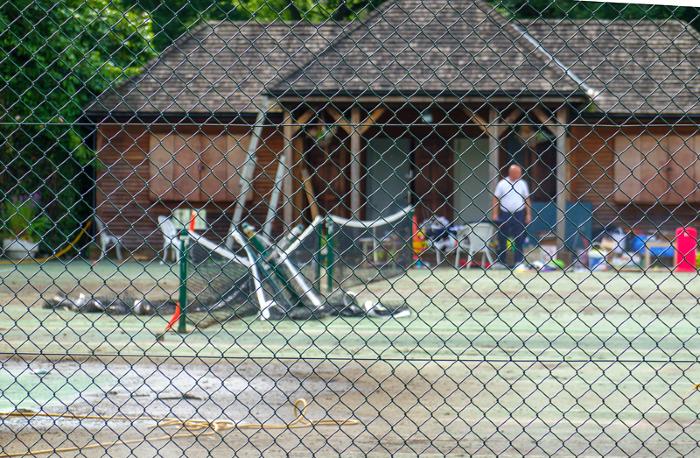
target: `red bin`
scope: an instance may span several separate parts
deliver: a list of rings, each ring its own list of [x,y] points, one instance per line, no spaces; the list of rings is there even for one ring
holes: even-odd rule
[[[675,233],[676,237],[676,247],[674,259],[675,261],[675,270],[678,272],[696,272],[696,266],[697,232],[696,228],[678,228]]]

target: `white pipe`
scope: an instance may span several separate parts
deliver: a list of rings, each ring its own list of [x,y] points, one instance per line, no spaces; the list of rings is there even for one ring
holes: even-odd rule
[[[288,173],[288,169],[286,166],[285,156],[281,156],[278,161],[278,166],[274,182],[273,190],[271,195],[267,214],[263,228],[263,233],[266,237],[271,238],[272,226],[277,209],[283,181]]]
[[[316,227],[322,223],[324,219],[320,216],[317,216],[307,228],[298,236],[294,242],[287,246],[284,252],[287,256],[294,252],[306,237],[309,236],[310,232],[314,231]]]
[[[258,112],[256,120],[248,147],[246,162],[243,166],[241,173],[241,189],[235,204],[234,211],[226,241],[226,247],[230,250],[233,246],[232,238],[234,230],[240,223],[249,196],[256,164],[256,155],[269,105],[269,99],[263,96]]]
[[[267,247],[271,247],[274,255],[277,257],[278,264],[282,264],[292,273],[292,279],[299,287],[303,293],[303,295],[309,298],[315,308],[319,310],[322,306],[322,302],[311,285],[307,283],[305,278],[303,275],[289,259],[286,253],[274,246],[270,240],[263,235],[258,235],[258,237]]]
[[[237,262],[247,267],[251,267],[251,262],[248,258],[244,258],[239,256],[225,248],[207,239],[201,235],[191,231],[188,231],[190,238],[192,238],[194,242],[199,244],[216,253],[227,259]]]
[[[240,233],[236,227],[232,228],[231,236],[233,240],[243,247],[249,259],[251,272],[253,276],[254,286],[260,309],[260,317],[262,320],[266,320],[270,318],[270,313],[269,308],[275,303],[271,300],[268,301],[265,297],[264,292],[255,260],[255,255],[252,251],[245,238]]]
[[[329,218],[336,224],[343,226],[362,229],[371,229],[395,222],[408,215],[413,208],[413,206],[406,206],[397,213],[390,215],[385,218],[381,218],[371,221],[365,221],[348,219],[337,216],[329,215]]]
[[[595,99],[600,93],[600,91],[594,89],[590,86],[581,78],[572,71],[572,70],[556,57],[543,47],[541,43],[533,37],[525,30],[516,24],[514,23],[509,24],[540,52],[561,69],[584,90],[591,99]]]

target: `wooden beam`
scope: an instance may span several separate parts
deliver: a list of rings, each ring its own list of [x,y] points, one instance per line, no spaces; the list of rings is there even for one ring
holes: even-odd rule
[[[348,135],[352,135],[355,129],[353,127],[350,122],[348,122],[346,118],[333,107],[328,107],[327,111],[335,121]]]
[[[466,106],[463,106],[463,109],[467,116],[477,124],[485,134],[489,135],[489,123],[480,116],[474,112]]]
[[[315,198],[315,194],[309,173],[305,165],[301,165],[301,173],[303,181],[303,187],[305,192],[306,198],[310,208],[312,221],[317,218],[320,214],[319,208]]]
[[[522,115],[522,111],[518,108],[513,109],[504,119],[503,117],[503,122],[498,124],[498,135],[499,139],[505,134],[510,126]]]
[[[360,134],[362,135],[379,120],[386,110],[386,107],[380,107],[372,111],[366,119],[362,123],[359,129]]]
[[[539,122],[547,128],[553,135],[558,136],[559,132],[559,128],[558,123],[553,123],[550,117],[545,114],[540,107],[536,107],[531,110],[531,112]]]
[[[299,117],[292,127],[292,136],[296,136],[296,135],[304,124],[308,122],[315,114],[315,111],[311,110],[308,110]]]
[[[287,227],[286,229],[290,229],[293,221],[293,213],[292,200],[293,190],[291,173],[287,169],[283,184],[283,193],[284,197],[282,206],[283,210],[283,220]],[[293,161],[293,133],[292,116],[290,112],[285,112],[283,125],[284,147],[283,153],[285,160],[285,167],[290,168]]]
[[[500,120],[498,112],[495,108],[491,107],[489,111],[489,118],[488,131],[489,137],[488,172],[488,187],[493,193],[500,177],[499,155],[500,139]]]
[[[556,145],[557,153],[556,176],[557,180],[556,185],[556,234],[558,242],[560,256],[563,258],[569,257],[564,252],[564,243],[566,236],[566,222],[565,217],[566,205],[568,198],[568,189],[567,185],[568,175],[568,160],[569,156],[567,136],[568,116],[568,110],[566,106],[562,106],[556,113],[557,125],[555,125],[556,129]]]
[[[351,195],[351,205],[352,217],[359,218],[359,213],[361,202],[360,185],[361,187],[361,158],[360,154],[361,146],[361,133],[356,127],[360,124],[361,116],[359,107],[353,107],[351,113],[351,124],[353,128],[351,131],[351,156],[350,173]]]

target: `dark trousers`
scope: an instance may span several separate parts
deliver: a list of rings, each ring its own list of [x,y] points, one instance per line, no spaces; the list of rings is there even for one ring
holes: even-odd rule
[[[524,259],[523,247],[526,236],[525,209],[516,213],[512,213],[501,211],[499,222],[499,235],[498,233],[499,244],[498,259],[501,264],[506,264],[508,249],[507,240],[511,241],[514,252],[514,262],[516,265],[522,262]]]

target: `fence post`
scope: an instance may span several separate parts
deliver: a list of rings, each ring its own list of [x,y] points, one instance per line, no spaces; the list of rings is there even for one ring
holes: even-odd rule
[[[187,299],[187,251],[186,242],[188,234],[187,229],[182,229],[180,236],[180,248],[179,246],[180,254],[179,271],[180,283],[179,292],[180,314],[177,332],[180,333],[186,333]]]
[[[314,229],[318,244],[318,248],[314,254],[314,286],[320,290],[321,286],[321,263],[324,261],[325,257],[323,253],[324,248],[323,231],[323,224],[318,224]]]
[[[326,259],[326,265],[327,287],[329,293],[333,291],[334,281],[333,277],[334,261],[334,243],[333,239],[334,235],[334,224],[331,218],[327,218],[326,245],[327,252]]]

